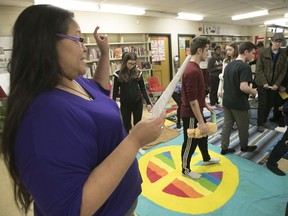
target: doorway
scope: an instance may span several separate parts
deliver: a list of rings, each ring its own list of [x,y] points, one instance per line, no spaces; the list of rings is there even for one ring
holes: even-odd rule
[[[195,34],[178,34],[178,52],[180,67],[184,61],[185,60],[187,55],[190,55],[190,44],[195,36]]]
[[[152,63],[152,76],[156,77],[159,80],[160,86],[166,88],[170,82],[173,76],[172,68],[171,43],[171,35],[169,34],[149,34],[150,39],[151,41]]]

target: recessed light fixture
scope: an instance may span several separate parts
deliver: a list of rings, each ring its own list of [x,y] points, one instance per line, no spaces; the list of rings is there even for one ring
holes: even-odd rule
[[[82,11],[90,11],[94,12],[113,13],[120,14],[135,15],[141,15],[145,14],[145,10],[141,8],[140,8],[125,6],[108,5],[90,2],[69,0],[34,0],[34,4],[49,4],[69,10]]]
[[[179,12],[177,17],[175,18],[180,19],[190,20],[197,21],[203,20],[203,16],[195,14],[182,12]]]
[[[248,13],[241,14],[237,15],[231,17],[232,20],[238,20],[250,18],[255,17],[268,15],[268,13],[269,15],[268,10],[259,10],[261,11],[256,11]]]

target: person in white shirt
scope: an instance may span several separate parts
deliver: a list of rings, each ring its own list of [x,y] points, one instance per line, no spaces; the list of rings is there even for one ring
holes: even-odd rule
[[[219,99],[219,103],[222,107],[222,101],[224,89],[224,70],[228,63],[229,63],[235,59],[237,58],[238,54],[238,46],[236,42],[231,42],[233,43],[228,44],[225,49],[226,49],[226,56],[223,62],[222,71],[223,72],[219,74],[219,83],[218,90],[217,94]]]

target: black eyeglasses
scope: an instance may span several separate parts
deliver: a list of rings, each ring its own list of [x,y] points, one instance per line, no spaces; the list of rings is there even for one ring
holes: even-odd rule
[[[84,38],[80,37],[68,36],[70,35],[62,34],[56,34],[57,36],[63,38],[71,40],[82,44],[82,46],[84,42]]]
[[[131,62],[127,61],[128,64],[132,66],[136,65],[136,64],[135,60],[134,62]]]

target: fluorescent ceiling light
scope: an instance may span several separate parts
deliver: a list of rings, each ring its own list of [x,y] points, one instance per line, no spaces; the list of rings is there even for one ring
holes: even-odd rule
[[[282,26],[280,25],[285,26],[287,26],[288,18],[287,16],[287,18],[283,18],[271,20],[268,20],[263,23],[266,25],[278,25]]]
[[[262,10],[260,11],[256,11],[248,13],[241,14],[233,16],[232,17],[231,19],[233,20],[237,20],[250,18],[255,17],[267,15],[269,14],[268,11],[269,10]]]
[[[35,5],[40,4],[50,4],[59,7],[69,10],[73,10],[88,11],[98,11],[99,9],[99,4],[94,3],[90,2],[71,1],[67,0],[61,0],[63,1],[55,0],[34,0],[34,3]]]
[[[34,4],[50,4],[59,7],[64,8],[68,10],[85,11],[99,12],[108,13],[124,14],[131,15],[141,15],[145,14],[145,10],[141,8],[132,7],[126,6],[106,5],[101,4],[97,3],[81,1],[67,0],[34,0]]]
[[[176,18],[181,19],[189,20],[198,21],[203,20],[203,16],[195,14],[189,13],[180,12]]]
[[[115,13],[119,14],[119,13],[123,14],[134,15],[141,15],[145,14],[145,10],[141,8],[131,7],[127,6],[123,6],[105,5],[100,5],[100,8],[99,12],[110,13]]]

